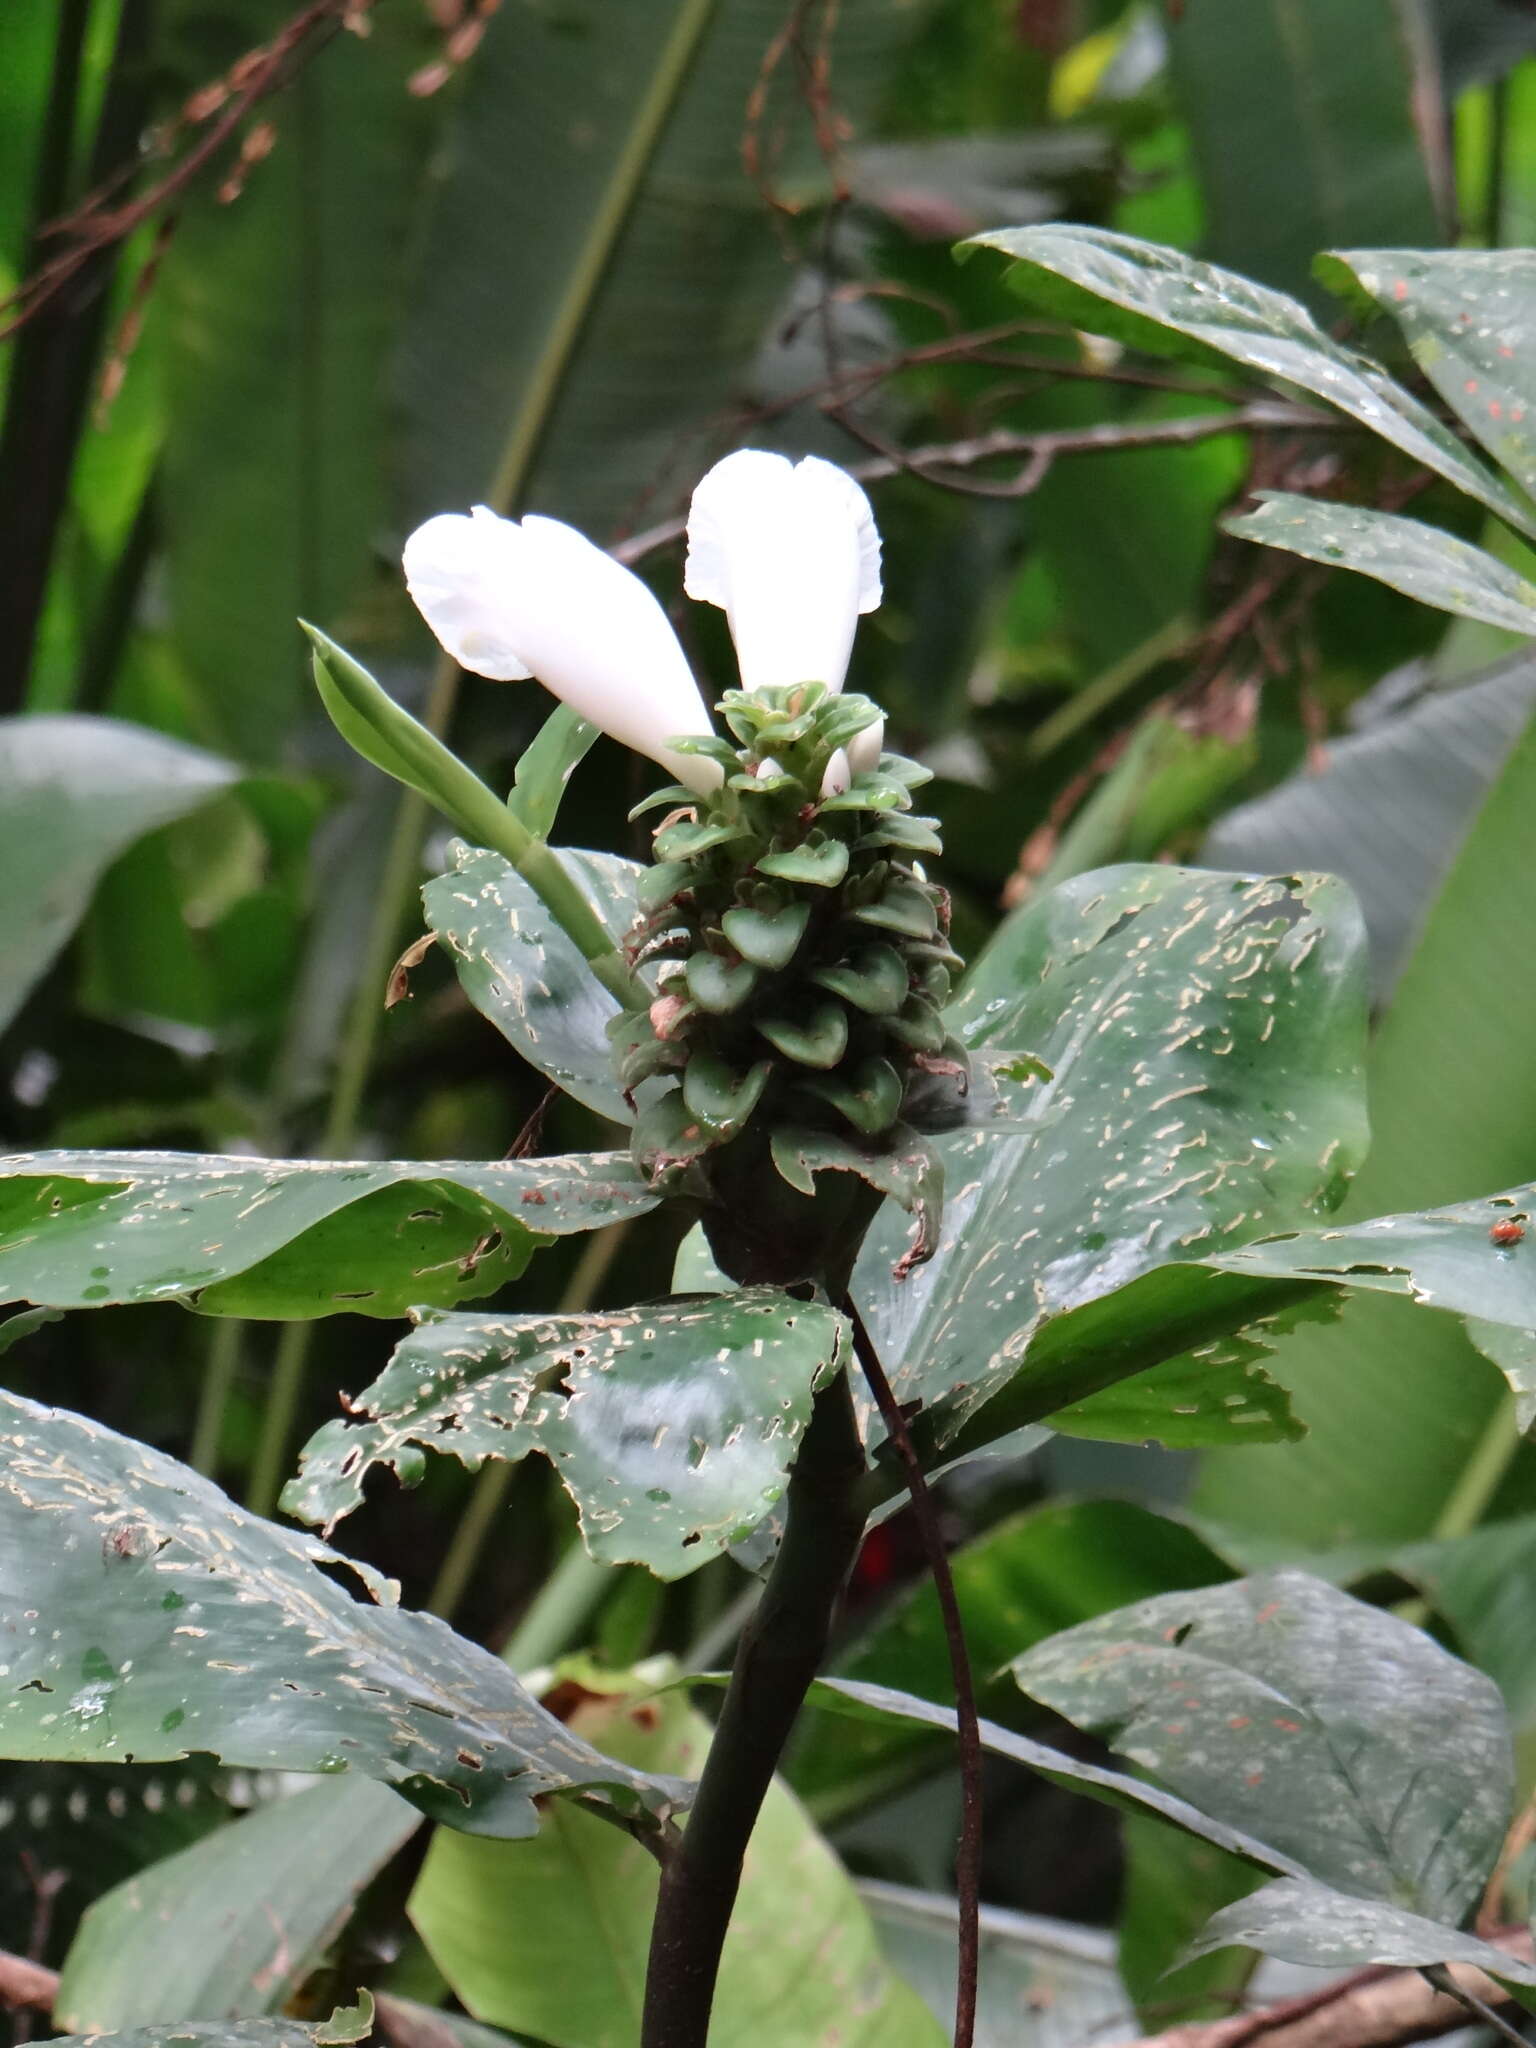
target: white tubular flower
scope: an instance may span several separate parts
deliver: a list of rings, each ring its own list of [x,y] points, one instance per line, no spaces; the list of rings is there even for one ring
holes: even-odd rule
[[[745,690],[821,680],[834,692],[841,690],[859,616],[881,602],[880,541],[868,499],[859,485],[837,466],[813,456],[794,463],[782,455],[743,449],[709,470],[694,492],[689,518],[685,589],[690,596],[726,610]],[[859,767],[864,734],[849,749]]]
[[[444,649],[464,668],[495,680],[537,679],[585,718],[628,746],[660,763],[688,787],[703,793],[718,786],[723,776],[717,763],[673,751],[666,742],[681,736],[709,736],[713,726],[683,651],[659,603],[640,579],[571,527],[538,515],[510,521],[481,506],[471,516],[440,514],[413,531],[403,550],[404,573],[413,600]]]

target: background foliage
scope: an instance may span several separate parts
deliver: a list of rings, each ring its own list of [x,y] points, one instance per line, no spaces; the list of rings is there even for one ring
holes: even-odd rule
[[[504,0],[388,0],[322,21],[199,174],[119,238],[81,205],[111,171],[116,207],[150,196],[239,100],[241,54],[284,32],[283,0],[64,0],[0,11],[0,286],[77,247],[83,263],[0,356],[0,1137],[6,1151],[155,1148],[233,1155],[369,1159],[378,1181],[273,1261],[212,1275],[200,1318],[168,1300],[182,1252],[120,1280],[79,1253],[47,1303],[112,1306],[0,1325],[6,1404],[54,1404],[169,1453],[267,1513],[302,1441],[402,1357],[399,1298],[306,1324],[329,1258],[438,1200],[436,1257],[462,1259],[537,1169],[504,1159],[545,1097],[544,1078],[480,1018],[447,964],[453,907],[426,907],[440,940],[382,1007],[391,962],[423,930],[419,884],[449,864],[422,807],[341,748],[314,700],[296,614],[337,636],[500,789],[549,703],[439,666],[398,584],[398,540],[419,516],[480,499],[572,517],[677,593],[676,518],[707,462],[742,441],[867,463],[886,548],[886,604],[864,626],[851,681],[889,708],[896,742],[932,766],[962,951],[1016,913],[991,960],[1036,959],[1043,892],[1116,860],[1340,874],[1359,894],[1370,953],[1372,1146],[1343,1218],[1462,1203],[1536,1179],[1536,1067],[1525,1048],[1536,948],[1527,442],[1510,432],[1495,449],[1515,481],[1456,488],[1457,415],[1489,364],[1428,357],[1360,263],[1346,301],[1313,272],[1319,249],[1495,249],[1532,240],[1536,21],[1520,0],[841,0]],[[1011,1442],[950,1480],[943,1501],[986,1708],[1006,1739],[1051,1728],[1080,1760],[1104,1753],[1032,1644],[1112,1611],[1296,1564],[1386,1610],[1405,1602],[1501,1691],[1516,1733],[1516,1802],[1533,1792],[1532,1554],[1536,1474],[1504,1376],[1454,1318],[1361,1291],[1334,1321],[1296,1320],[1244,1382],[1264,1448],[1144,1448],[1146,1414]],[[396,1794],[350,1776],[274,1803],[271,1779],[201,1763],[0,1764],[0,1946],[62,1970],[61,2030],[296,2011],[306,2021],[369,1985],[572,2048],[625,2040],[648,1909],[644,1855],[576,1808],[518,1865],[503,1841],[430,1832]],[[725,1556],[676,1581],[590,1566],[548,1463],[470,1472],[433,1458],[413,1491],[373,1478],[344,1548],[519,1669],[584,1652],[559,1713],[573,1750],[679,1772],[701,1736],[679,1695],[650,1723],[629,1702],[637,1664],[724,1658],[753,1583]],[[1075,2038],[1131,2001],[1179,2018],[1247,1968],[1230,1950],[1157,1981],[1187,1937],[1256,1879],[1212,1840],[1080,1804],[996,1754],[986,1879],[990,1995]],[[826,1701],[803,1732],[722,2009],[723,2040],[762,1995],[749,1971],[789,1900],[832,1926],[880,2043],[937,2039],[955,1791],[943,1734],[909,1719],[835,1719]],[[1051,221],[1153,238],[1299,296],[1339,340],[1364,343],[1438,418],[1446,456],[1270,410],[1227,360],[1168,354],[954,242]],[[585,1197],[564,1181],[559,1199],[593,1238],[536,1244],[522,1208],[476,1277],[491,1323],[654,1296],[678,1248],[639,1190]],[[1412,515],[1477,546],[1479,601],[1448,622],[1426,585],[1337,572],[1373,535],[1338,526],[1296,554],[1254,546],[1256,489]],[[837,1655],[848,1680],[946,1699],[937,1617],[907,1518],[893,1515],[865,1546]],[[636,763],[602,740],[572,776],[560,836],[606,856],[644,857],[619,820],[644,786]],[[546,1105],[541,1153],[622,1146],[604,1075]],[[551,2008],[546,1972],[589,1970],[588,1853],[617,1907],[583,2007]],[[489,1958],[467,1901],[491,1888],[511,1918],[558,1899],[551,1930]],[[187,1939],[198,1984],[168,1979],[153,1929],[197,1912],[225,1933]],[[296,1839],[332,1845],[278,1949]],[[701,674],[730,673],[718,623],[676,610]],[[319,1568],[286,1526],[273,1582]],[[712,1552],[729,1533],[735,1498],[699,1503]],[[808,2007],[783,2038],[820,2041],[829,2017]],[[324,1759],[285,1751],[246,1765],[313,1771]],[[1328,1095],[1331,1048],[1297,1062]],[[0,1270],[25,1216],[0,1212]],[[622,1555],[674,1567],[660,1538]],[[1511,271],[1527,333],[1536,286]]]

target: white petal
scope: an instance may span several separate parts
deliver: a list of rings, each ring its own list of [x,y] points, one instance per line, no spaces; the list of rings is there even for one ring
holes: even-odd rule
[[[744,449],[716,464],[696,488],[690,511],[685,587],[689,595],[726,609],[745,689],[817,680],[841,690],[859,614],[873,609],[881,602],[879,537],[867,498],[858,484],[837,466],[811,456],[794,465],[786,456]]]
[[[829,759],[822,780],[820,796],[823,800],[843,793],[851,786],[852,772],[848,751],[838,747]]]
[[[869,772],[878,767],[884,744],[885,720],[881,718],[854,736],[848,744],[848,758],[855,775]]]
[[[665,743],[678,736],[710,734],[711,722],[676,635],[659,604],[642,581],[567,524],[531,515],[519,524],[478,506],[472,517],[439,514],[410,536],[403,557],[407,584],[425,619],[447,651],[466,668],[499,680],[533,676],[589,720],[701,792],[718,786],[722,773],[715,763],[673,752]]]

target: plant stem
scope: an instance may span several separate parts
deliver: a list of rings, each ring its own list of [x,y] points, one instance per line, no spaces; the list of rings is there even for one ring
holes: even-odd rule
[[[204,1368],[188,1462],[194,1470],[208,1477],[216,1476],[229,1395],[239,1368],[244,1336],[244,1324],[237,1318],[223,1318],[215,1322],[204,1352]]]
[[[284,1324],[276,1345],[259,1438],[247,1484],[245,1505],[254,1515],[269,1516],[276,1506],[288,1446],[304,1386],[309,1350],[315,1327],[311,1321]]]
[[[904,1467],[913,1510],[921,1530],[943,1623],[956,1697],[957,1733],[962,1790],[962,1822],[956,1862],[958,1921],[956,2000],[953,2048],[972,2048],[975,2028],[980,1948],[979,1902],[982,1841],[982,1749],[973,1678],[959,1605],[930,1490],[901,1410],[865,1324],[850,1297],[842,1303],[853,1327],[855,1350],[891,1442]]]
[[[1452,1540],[1466,1535],[1480,1523],[1522,1441],[1516,1422],[1515,1397],[1507,1391],[1500,1399],[1450,1493],[1432,1530],[1432,1540]]]
[[[716,1978],[751,1832],[801,1705],[825,1654],[834,1612],[862,1536],[864,1457],[847,1376],[842,1374],[818,1395],[790,1477],[784,1538],[761,1601],[742,1635],[724,1705],[686,1828],[664,1865],[650,1951],[640,2048],[706,2048]]]

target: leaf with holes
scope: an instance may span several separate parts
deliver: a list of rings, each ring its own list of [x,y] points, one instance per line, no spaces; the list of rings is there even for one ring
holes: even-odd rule
[[[1430,606],[1519,633],[1536,635],[1536,588],[1488,552],[1425,522],[1384,511],[1310,499],[1286,492],[1264,491],[1257,510],[1223,520],[1226,532],[1315,561],[1365,574]]]
[[[122,1883],[88,1908],[66,1958],[54,2007],[54,2019],[78,2034],[175,2021],[187,2014],[230,2019],[279,2010],[304,1980],[362,1890],[422,1823],[422,1815],[383,1785],[350,1774],[271,1801]],[[305,1882],[294,1885],[294,1870],[302,1867]]]
[[[330,1525],[360,1505],[368,1469],[386,1463],[404,1478],[417,1476],[422,1446],[451,1453],[473,1467],[490,1457],[514,1460],[538,1450],[551,1460],[578,1507],[587,1548],[602,1562],[642,1562],[663,1579],[681,1577],[749,1533],[779,1499],[816,1390],[843,1367],[847,1325],[835,1311],[759,1287],[701,1301],[667,1303],[599,1314],[535,1317],[430,1313],[397,1349],[380,1379],[353,1403],[354,1419],[326,1424],[307,1447],[282,1504],[299,1519]]]
[[[1366,356],[1332,339],[1294,298],[1215,265],[1111,230],[1063,224],[990,231],[966,245],[994,249],[1012,259],[1007,281],[1028,303],[1050,316],[1156,354],[1182,355],[1207,364],[1228,361],[1300,389],[1345,413],[1526,532],[1536,532],[1536,512],[1464,447],[1453,431]]]
[[[1536,492],[1536,380],[1530,360],[1530,331],[1536,312],[1536,251],[1517,248],[1496,250],[1379,249],[1338,251],[1319,258],[1316,268],[1323,283],[1354,298],[1362,294],[1392,316],[1404,332],[1420,370],[1476,438],[1529,492]]]
[[[367,2024],[355,2027],[343,2020],[342,2031],[332,2031],[335,2021],[317,2027],[285,2019],[259,2019],[246,2021],[163,2023],[151,2026],[90,2035],[90,2048],[329,2048],[329,2044],[360,2042],[370,2030]],[[80,2048],[81,2036],[73,2035],[36,2043],[34,2048]]]
[[[1066,1341],[1065,1322],[1168,1262],[1196,1262],[1221,1245],[1326,1215],[1363,1150],[1364,945],[1358,914],[1346,890],[1322,878],[1237,879],[1159,866],[1115,868],[1076,878],[1008,918],[978,959],[946,1021],[969,1050],[1026,1044],[1044,1060],[1053,1077],[1030,1088],[1024,1137],[965,1130],[934,1141],[946,1167],[945,1217],[935,1258],[900,1283],[889,1277],[905,1231],[888,1210],[870,1233],[854,1284],[901,1399],[923,1401],[922,1434],[938,1456],[974,1414],[980,1440],[1047,1415],[1123,1377],[1228,1335],[1244,1322],[1120,1322],[1105,1309],[1089,1343]],[[1016,1378],[1030,1415],[983,1408]],[[1217,1400],[1244,1387],[1220,1354],[1206,1361],[1222,1379]],[[1185,1389],[1170,1406],[1189,1404],[1184,1369],[1170,1383]],[[1218,1291],[1207,1275],[1193,1288],[1204,1300]],[[1262,1395],[1282,1433],[1290,1427],[1268,1395]],[[1314,1289],[1279,1289],[1288,1301]]]
[[[620,1011],[615,998],[597,982],[577,947],[523,877],[500,855],[458,843],[453,849],[454,870],[428,883],[422,893],[428,923],[450,954],[469,1000],[531,1064],[573,1097],[612,1121],[631,1123],[634,1114],[618,1087],[607,1025]],[[565,850],[557,856],[576,880],[616,944],[621,946],[637,917],[633,883],[641,869],[616,855]]]
[[[1161,1595],[1076,1627],[1028,1650],[1012,1667],[1026,1694],[1097,1735],[1189,1803],[1283,1852],[1312,1879],[1348,1894],[1455,1924],[1477,1899],[1504,1839],[1514,1790],[1508,1718],[1495,1685],[1407,1623],[1301,1573],[1283,1571],[1201,1590]]]
[[[243,1768],[358,1773],[381,1780],[448,1825],[509,1837],[534,1831],[540,1795],[576,1791],[630,1808],[671,1806],[678,1791],[602,1758],[535,1703],[501,1661],[429,1615],[400,1610],[394,1585],[317,1541],[249,1515],[187,1466],[79,1416],[0,1393],[0,1755],[53,1760],[161,1762],[205,1751]],[[355,1571],[373,1598],[359,1602],[330,1573]]]
[[[626,1154],[585,1154],[502,1162],[340,1162],[191,1154],[56,1151],[0,1157],[0,1297],[66,1308],[182,1298],[206,1313],[293,1320],[347,1311],[397,1319],[417,1304],[445,1305],[491,1293],[519,1272],[546,1237],[585,1231],[656,1206]]]

